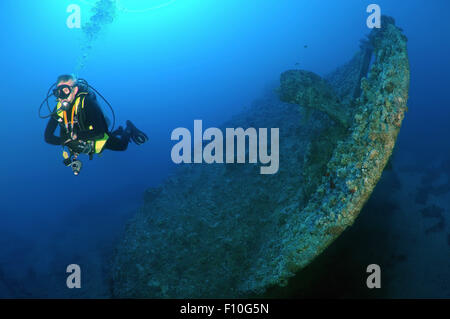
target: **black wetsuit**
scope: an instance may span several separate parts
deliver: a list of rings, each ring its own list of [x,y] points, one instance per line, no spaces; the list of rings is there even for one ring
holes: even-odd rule
[[[75,132],[77,136],[77,140],[85,141],[98,139],[103,137],[106,132],[109,136],[104,148],[117,151],[123,151],[127,149],[130,139],[130,135],[123,130],[117,130],[111,133],[108,129],[108,126],[102,111],[93,92],[89,92],[85,99],[83,108],[79,107],[78,112],[78,118],[79,124],[75,125]],[[71,137],[66,131],[65,127],[60,127],[60,136],[55,136],[54,132],[59,125],[58,121],[55,117],[51,117],[47,125],[45,132],[45,141],[50,144],[55,145],[63,145]],[[67,144],[68,147],[75,144],[78,142],[74,141]],[[70,118],[71,110],[66,112]],[[85,129],[90,127],[91,125],[92,129]],[[68,118],[69,122],[72,119]]]

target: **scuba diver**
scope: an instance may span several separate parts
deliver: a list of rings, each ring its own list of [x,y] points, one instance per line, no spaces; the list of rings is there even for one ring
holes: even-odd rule
[[[45,141],[50,144],[55,145],[59,145],[63,147],[64,164],[72,168],[74,175],[79,175],[83,163],[77,158],[81,154],[87,154],[91,160],[94,154],[100,154],[106,149],[117,151],[125,151],[131,141],[138,145],[145,143],[148,139],[147,135],[135,127],[131,121],[126,121],[126,129],[121,126],[113,132],[114,124],[111,130],[109,130],[107,120],[101,109],[94,91],[107,103],[113,114],[115,123],[114,111],[108,101],[96,90],[83,79],[77,79],[72,75],[62,75],[58,77],[57,82],[50,87],[47,97],[42,103],[39,109],[39,116],[42,118],[50,118],[45,131]],[[44,103],[46,103],[49,110],[48,100],[53,95],[57,98],[58,103],[48,116],[41,116],[40,112]],[[58,137],[54,133],[58,125],[60,128],[60,133]],[[51,89],[56,86],[56,87],[50,95]]]

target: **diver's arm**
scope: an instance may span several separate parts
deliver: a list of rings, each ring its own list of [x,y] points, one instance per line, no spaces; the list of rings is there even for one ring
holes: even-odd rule
[[[48,144],[57,145],[61,145],[61,138],[55,135],[54,133],[57,127],[58,127],[58,123],[57,120],[52,117],[48,122],[47,126],[45,130],[45,136],[44,134],[45,140]]]
[[[90,95],[86,100],[85,104],[86,120],[87,127],[91,126],[92,129],[77,132],[77,138],[83,140],[89,140],[101,136],[102,138],[104,134],[108,132],[108,128],[105,121],[104,116],[100,107],[94,96],[90,97]]]

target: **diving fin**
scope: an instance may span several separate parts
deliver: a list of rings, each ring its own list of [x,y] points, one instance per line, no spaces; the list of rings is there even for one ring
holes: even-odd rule
[[[140,145],[148,141],[148,136],[143,132],[136,128],[132,122],[128,120],[126,122],[127,128],[126,126],[126,131],[129,132],[130,136],[130,137],[135,144]]]

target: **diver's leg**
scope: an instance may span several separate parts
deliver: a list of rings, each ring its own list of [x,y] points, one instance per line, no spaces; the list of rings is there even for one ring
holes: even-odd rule
[[[123,130],[121,126],[116,131],[112,132],[105,145],[105,149],[107,149],[115,151],[125,151],[127,148],[130,141],[130,134],[126,131]]]

